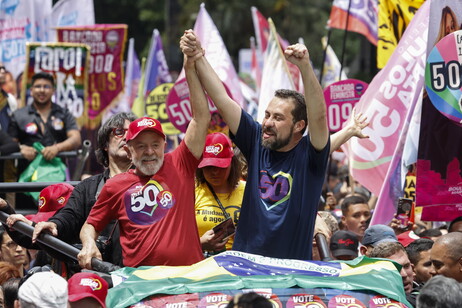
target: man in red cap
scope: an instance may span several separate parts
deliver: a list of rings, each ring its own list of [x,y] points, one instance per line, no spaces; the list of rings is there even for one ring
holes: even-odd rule
[[[194,213],[194,175],[204,148],[206,134],[210,118],[207,101],[204,92],[191,95],[192,119],[187,128],[184,139],[174,151],[164,155],[165,137],[160,122],[153,118],[143,117],[131,123],[127,132],[125,149],[135,168],[110,179],[105,184],[80,233],[83,247],[78,256],[80,265],[85,268],[91,268],[91,258],[102,258],[95,241],[99,233],[111,219],[118,219],[120,226],[120,238],[123,254],[123,262],[125,266],[136,267],[144,265],[191,265],[203,259]],[[186,76],[189,86],[200,86],[197,77],[190,78],[196,74],[193,61],[185,61]]]
[[[85,272],[81,272],[73,275],[68,281],[68,299],[70,308],[106,308],[105,301],[108,291],[108,283],[99,276],[93,273]]]

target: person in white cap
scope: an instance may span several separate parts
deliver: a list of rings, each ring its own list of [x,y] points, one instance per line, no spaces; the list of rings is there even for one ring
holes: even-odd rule
[[[195,218],[194,205],[194,176],[203,151],[210,118],[207,100],[203,91],[190,96],[191,101],[192,117],[182,142],[174,151],[164,154],[165,146],[165,137],[160,122],[155,119],[146,117],[138,119],[130,124],[127,132],[125,149],[135,168],[113,177],[106,182],[80,233],[83,248],[78,256],[80,266],[90,269],[92,257],[102,258],[95,242],[99,233],[111,219],[118,219],[120,227],[120,239],[123,255],[123,265],[131,267],[161,265],[191,265],[203,259]],[[186,76],[189,86],[198,83],[197,77],[192,79],[190,75],[195,75],[194,63],[186,60],[185,65]]]
[[[68,301],[68,285],[65,279],[55,273],[50,271],[39,272],[32,275],[19,287],[18,294],[18,300],[15,301],[15,307],[26,308],[33,308],[37,307],[44,308],[66,308]]]

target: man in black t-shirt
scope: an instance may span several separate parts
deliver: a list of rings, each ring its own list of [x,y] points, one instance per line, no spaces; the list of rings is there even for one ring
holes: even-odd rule
[[[18,177],[36,156],[37,152],[32,146],[34,142],[39,142],[45,147],[41,153],[45,159],[50,160],[56,156],[59,152],[74,150],[81,146],[81,136],[74,117],[67,109],[55,104],[51,100],[55,90],[53,76],[47,73],[40,72],[34,75],[32,79],[31,94],[34,102],[30,105],[16,110],[13,114],[8,130],[9,135],[20,144],[20,152],[26,160],[20,160],[18,163]],[[17,200],[17,204],[30,201]]]

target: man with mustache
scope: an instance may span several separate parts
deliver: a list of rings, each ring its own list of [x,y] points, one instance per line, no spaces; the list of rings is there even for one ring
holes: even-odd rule
[[[80,233],[83,248],[78,256],[80,265],[85,268],[91,268],[91,259],[95,257],[101,259],[101,255],[96,245],[95,241],[99,233],[111,219],[118,219],[120,228],[120,239],[123,255],[123,265],[131,267],[161,265],[191,265],[203,259],[202,251],[196,224],[194,206],[194,175],[204,148],[207,130],[210,120],[208,105],[204,92],[200,91],[195,95],[190,95],[192,116],[183,140],[175,150],[164,155],[165,137],[160,122],[155,119],[146,117],[135,120],[128,126],[125,149],[135,168],[113,177],[106,182]],[[185,61],[186,76],[189,86],[201,87],[197,77],[191,78],[196,74],[193,61]]]
[[[274,98],[269,102],[262,124],[255,122],[249,114],[241,109],[239,105],[229,97],[219,78],[205,58],[201,47],[200,42],[192,30],[186,30],[180,43],[183,53],[191,57],[196,57],[195,66],[202,85],[214,102],[229,128],[235,143],[241,150],[248,162],[248,177],[238,226],[233,249],[278,258],[311,259],[312,240],[317,208],[326,169],[330,146],[326,115],[326,108],[322,88],[318,82],[311,65],[307,48],[300,44],[289,46],[284,52],[286,59],[298,67],[302,75],[305,92],[305,96],[295,91],[283,89],[276,91]],[[303,135],[308,126],[308,135]],[[202,91],[197,87],[196,92]]]

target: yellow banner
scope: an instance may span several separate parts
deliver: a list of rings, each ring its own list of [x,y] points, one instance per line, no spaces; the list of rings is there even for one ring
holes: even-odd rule
[[[385,66],[406,29],[412,18],[420,7],[426,0],[379,0],[378,23],[378,33],[377,56],[377,66],[380,70]]]

